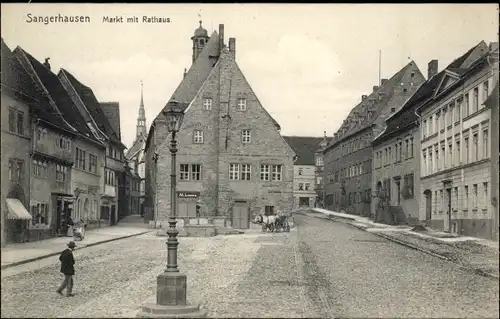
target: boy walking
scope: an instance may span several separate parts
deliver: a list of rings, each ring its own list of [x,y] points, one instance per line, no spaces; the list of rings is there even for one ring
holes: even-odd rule
[[[73,251],[77,245],[72,241],[68,243],[68,248],[63,251],[60,256],[59,259],[61,263],[61,267],[60,271],[65,277],[59,288],[57,290],[57,294],[63,295],[62,291],[66,288],[66,297],[70,297],[74,296],[72,292],[73,284],[73,276],[75,272],[74,267],[75,259],[74,261]]]

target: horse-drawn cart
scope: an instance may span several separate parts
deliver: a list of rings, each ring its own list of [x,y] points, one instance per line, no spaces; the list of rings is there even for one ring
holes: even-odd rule
[[[290,226],[290,214],[284,214],[279,211],[276,215],[268,215],[260,214],[255,217],[254,223],[262,225],[262,231],[264,232],[268,230],[272,232],[276,232],[281,231],[290,232],[291,227]]]

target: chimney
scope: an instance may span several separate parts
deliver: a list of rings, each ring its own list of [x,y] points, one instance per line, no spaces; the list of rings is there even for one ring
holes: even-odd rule
[[[374,93],[377,89],[378,91],[379,86],[373,86],[373,91]]]
[[[387,83],[388,81],[388,79],[381,79],[381,85],[383,85]]]
[[[224,24],[219,24],[219,54],[221,53],[224,47]]]
[[[185,78],[187,74],[187,70],[185,67],[184,71],[183,78]]]
[[[235,58],[235,38],[229,38],[229,50],[230,52],[233,57],[234,60]]]
[[[42,64],[49,70],[51,70],[50,62],[49,64],[50,57],[46,57],[48,58],[45,58],[45,62]]]
[[[497,42],[490,42],[489,47],[489,51],[492,52],[497,51],[499,48],[499,43]]]
[[[362,100],[365,100],[367,97],[367,95],[362,95],[361,99],[362,97]]]
[[[432,59],[428,64],[428,79],[432,78],[435,74],[436,76],[438,72],[438,60]]]

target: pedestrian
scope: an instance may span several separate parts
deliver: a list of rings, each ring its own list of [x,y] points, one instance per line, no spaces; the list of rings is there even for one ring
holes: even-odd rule
[[[64,275],[64,279],[57,291],[58,294],[63,295],[62,291],[66,288],[66,296],[71,297],[75,295],[72,293],[73,285],[73,276],[75,272],[74,267],[75,259],[74,261],[73,251],[77,245],[71,240],[68,244],[68,248],[63,251],[60,256],[59,259],[61,263],[61,267],[60,272]]]

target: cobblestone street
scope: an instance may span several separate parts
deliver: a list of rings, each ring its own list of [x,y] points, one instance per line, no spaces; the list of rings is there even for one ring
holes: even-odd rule
[[[392,317],[498,317],[498,282],[460,269],[454,264],[411,250],[345,224],[296,215],[298,227],[289,233],[271,234],[253,230],[243,235],[180,239],[180,268],[188,277],[188,301],[207,309],[209,317]],[[76,265],[75,298],[60,297],[55,291],[61,279],[57,256],[2,270],[2,317],[134,317],[142,303],[155,301],[156,277],[166,266],[166,239],[148,234],[95,246],[75,251]]]

